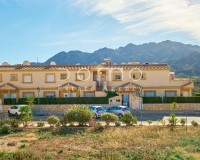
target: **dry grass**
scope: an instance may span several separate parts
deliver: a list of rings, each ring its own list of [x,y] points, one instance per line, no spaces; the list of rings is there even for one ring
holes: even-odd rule
[[[23,152],[30,153],[29,157],[32,156],[31,159],[143,159],[149,159],[163,159],[167,157],[167,155],[169,160],[170,155],[173,159],[173,156],[177,157],[181,160],[181,156],[186,157],[192,156],[196,159],[200,159],[200,132],[198,128],[189,128],[186,134],[185,129],[182,127],[176,128],[174,132],[171,132],[169,128],[165,128],[156,126],[146,127],[142,126],[132,126],[130,127],[111,127],[106,129],[100,133],[95,133],[92,129],[88,129],[85,131],[72,132],[67,129],[63,129],[52,131],[33,132],[30,137],[30,133],[24,132],[16,134],[9,135],[4,137],[3,139],[7,139],[11,138],[17,140],[20,144],[23,139],[28,141],[28,145],[23,149],[17,148],[18,151],[12,154],[18,153],[20,157]],[[4,151],[4,159],[6,153]],[[22,158],[27,159],[27,156]],[[0,147],[1,145],[1,139],[0,140]],[[186,160],[192,159],[191,157]],[[6,150],[9,151],[9,148]]]

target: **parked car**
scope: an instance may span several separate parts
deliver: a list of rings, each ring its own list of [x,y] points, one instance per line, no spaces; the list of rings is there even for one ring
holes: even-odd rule
[[[106,109],[101,106],[89,106],[89,108],[94,114],[94,118],[99,118],[102,114],[106,112]]]
[[[129,108],[126,106],[113,106],[109,108],[105,111],[107,112],[116,114],[119,118],[122,118],[125,113],[131,113]]]
[[[18,117],[19,114],[20,116],[21,112],[19,111],[21,107],[28,106],[26,105],[13,105],[15,106],[11,106],[8,110],[8,115],[10,116],[14,115],[14,116]],[[31,112],[30,113],[31,115]]]

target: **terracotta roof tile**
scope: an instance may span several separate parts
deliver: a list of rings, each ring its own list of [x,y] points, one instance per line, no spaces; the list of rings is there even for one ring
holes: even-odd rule
[[[167,64],[116,64],[106,65],[101,64],[99,65],[57,65],[53,66],[49,65],[32,65],[28,66],[22,65],[18,65],[2,66],[1,64],[0,69],[0,71],[10,71],[17,70],[21,71],[36,70],[63,70],[65,69],[72,70],[84,68],[90,69],[93,68],[97,68],[99,66],[109,68],[118,68],[131,69],[135,68],[144,69],[170,69],[169,65]]]

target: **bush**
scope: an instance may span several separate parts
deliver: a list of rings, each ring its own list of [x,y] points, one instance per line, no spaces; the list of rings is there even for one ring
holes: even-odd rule
[[[44,122],[40,120],[41,121],[37,122],[37,127],[42,127],[46,124]]]
[[[121,122],[117,121],[116,120],[115,125],[116,127],[120,127],[121,126]]]
[[[122,123],[123,122],[127,125],[137,124],[137,118],[130,113],[125,113],[122,118],[121,121],[122,119]]]
[[[178,121],[178,120],[173,112],[172,114],[171,112],[169,119],[168,118],[169,123],[172,127],[177,125]]]
[[[186,123],[186,118],[182,118],[181,117],[180,122],[182,125],[183,127]]]
[[[0,121],[0,126],[4,125],[5,124],[9,124],[10,122],[10,120],[6,118],[5,118],[1,120]]]
[[[10,123],[11,127],[16,128],[20,127],[19,126],[19,122],[15,119],[17,118],[14,118],[10,120]]]
[[[31,113],[31,110],[30,106],[23,106],[22,108],[21,106],[19,110],[21,113],[19,117],[21,122],[22,120],[22,122],[25,128],[26,127],[28,126],[28,122],[33,119],[33,117]]]
[[[67,122],[67,115],[65,113],[64,115],[61,119],[60,117],[60,123],[63,125],[61,126],[66,126]]]
[[[95,127],[94,130],[96,132],[101,132],[105,129],[103,125],[99,122],[97,122]]]
[[[191,121],[192,126],[197,127],[198,125],[198,123],[197,122],[193,120],[192,123]]]
[[[112,122],[114,122],[118,120],[118,116],[114,115],[116,114],[110,113],[103,113],[100,118],[101,120],[106,122],[106,126],[110,126],[108,125]]]
[[[90,109],[89,111],[89,108],[83,105],[76,105],[74,106],[70,109],[68,111],[66,115],[67,120],[69,123],[73,123],[75,122],[79,124],[81,126],[86,125],[87,122],[89,122],[89,120],[93,118],[94,114]]]
[[[59,124],[59,118],[54,115],[50,116],[47,118],[48,125],[49,123],[50,125],[50,127],[54,127],[58,122]]]
[[[1,128],[0,132],[2,133],[0,134],[9,134],[11,131],[11,129],[9,125],[8,124],[4,124]]]
[[[147,122],[149,125],[150,126],[151,125],[153,121],[151,120],[147,120]]]

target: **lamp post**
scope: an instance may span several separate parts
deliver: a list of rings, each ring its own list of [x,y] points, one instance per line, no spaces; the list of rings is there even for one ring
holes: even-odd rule
[[[140,114],[141,124],[142,126],[142,115],[143,117],[142,112],[142,104],[141,95],[142,87],[139,87],[139,95],[140,101],[139,99],[140,104],[139,102],[140,110]]]
[[[39,99],[40,87],[37,88],[38,94],[38,107],[40,111],[40,99]]]

